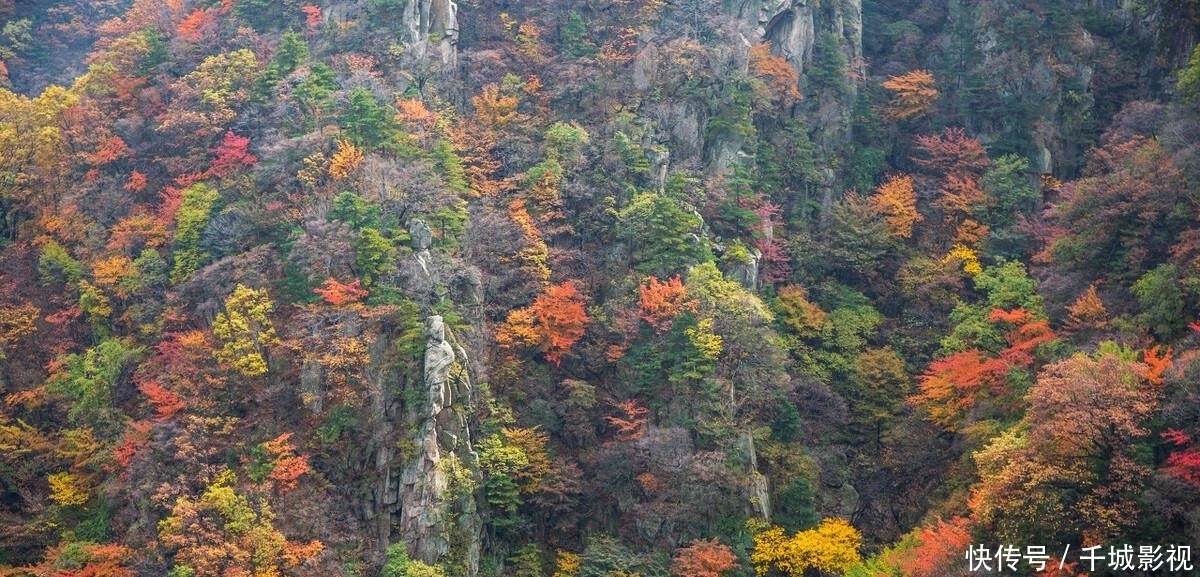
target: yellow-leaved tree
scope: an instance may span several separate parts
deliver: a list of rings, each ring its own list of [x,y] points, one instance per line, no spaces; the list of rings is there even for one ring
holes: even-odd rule
[[[239,284],[225,302],[225,310],[217,315],[212,326],[213,332],[222,343],[222,347],[214,351],[214,356],[217,360],[228,364],[245,376],[256,376],[264,374],[268,371],[267,347],[280,345],[280,341],[269,318],[273,305],[265,289],[252,289]]]
[[[836,518],[826,518],[816,528],[797,532],[789,538],[781,527],[773,526],[756,534],[754,538],[754,549],[750,557],[758,576],[768,575],[772,568],[789,577],[802,577],[808,569],[815,569],[824,573],[842,573],[862,560],[859,551],[861,543],[861,534],[845,520]]]
[[[75,506],[84,505],[89,499],[90,490],[82,480],[68,472],[61,472],[49,475],[48,480],[51,490],[50,499],[61,506]]]
[[[942,264],[948,264],[956,261],[961,263],[963,272],[973,277],[981,273],[983,268],[976,251],[962,244],[954,244],[945,257],[941,260]]]
[[[6,351],[13,350],[13,346],[21,339],[36,332],[36,323],[41,312],[39,308],[27,303],[15,306],[0,306],[0,360],[6,359]]]

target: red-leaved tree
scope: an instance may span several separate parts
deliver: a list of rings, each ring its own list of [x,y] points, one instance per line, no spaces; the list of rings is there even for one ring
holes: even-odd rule
[[[1169,454],[1166,465],[1162,470],[1168,474],[1181,479],[1200,491],[1200,447],[1193,445],[1191,437],[1182,431],[1175,429],[1169,429],[1161,433],[1162,437],[1177,447],[1178,449]]]
[[[915,140],[918,147],[925,155],[912,159],[920,166],[940,175],[956,175],[960,177],[968,175],[980,175],[990,164],[985,148],[979,140],[968,136],[963,128],[948,127],[939,135],[918,136]]]
[[[215,155],[205,175],[220,178],[226,176],[240,169],[251,167],[257,162],[257,158],[247,150],[251,139],[239,136],[231,131],[227,131],[219,145],[210,151]]]

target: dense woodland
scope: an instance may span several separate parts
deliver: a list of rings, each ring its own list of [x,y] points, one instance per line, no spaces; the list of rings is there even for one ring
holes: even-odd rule
[[[1168,575],[1168,548],[1200,546],[1200,56],[1200,3],[1190,0],[125,0],[0,0],[0,576],[768,577],[963,575],[972,544],[1046,547],[1045,571],[1022,559],[1007,575]],[[1081,547],[1160,546],[1162,568],[1081,564]]]

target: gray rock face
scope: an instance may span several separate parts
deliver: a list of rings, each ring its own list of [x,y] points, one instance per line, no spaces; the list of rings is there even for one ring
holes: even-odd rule
[[[324,374],[320,363],[313,359],[306,359],[302,366],[300,378],[301,397],[306,407],[315,414],[322,412],[323,400],[322,390],[324,382]]]
[[[733,262],[728,265],[728,270],[724,272],[728,277],[739,282],[742,286],[751,291],[756,291],[758,286],[759,266],[762,255],[758,249],[751,248],[749,258],[742,262]]]
[[[463,307],[465,315],[472,321],[481,321],[482,317],[484,298],[482,275],[479,269],[470,266],[459,271],[449,280],[449,298]]]
[[[843,40],[843,48],[847,53],[847,60],[853,69],[860,68],[863,61],[862,41],[863,37],[863,15],[862,0],[842,0],[839,4],[838,16],[840,23],[840,35]]]
[[[462,370],[456,373],[454,369],[466,365],[465,350],[455,346],[441,316],[431,315],[425,321],[426,344],[424,370],[424,384],[427,389],[427,406],[422,407],[418,432],[413,441],[415,450],[400,478],[398,496],[400,511],[398,523],[401,537],[412,557],[433,564],[444,558],[450,551],[450,544],[455,535],[465,544],[465,561],[469,576],[477,573],[480,548],[478,516],[465,513],[475,510],[471,495],[456,497],[447,460],[457,455],[460,462],[473,462],[474,456],[470,451],[469,429],[460,407],[470,400],[470,384]]]
[[[678,149],[673,148],[672,153],[684,158],[698,154],[704,149],[704,132],[706,120],[700,108],[694,103],[686,101],[665,101],[653,105],[650,110],[651,116],[658,124],[668,130],[678,145]]]
[[[420,219],[412,221],[409,227],[409,231],[411,238],[411,246],[414,251],[418,251],[430,249],[432,245],[432,232],[428,225]]]
[[[435,315],[429,317],[426,321],[426,333],[428,338],[426,346],[424,372],[425,383],[428,389],[429,411],[429,417],[434,418],[445,408],[451,404],[452,400],[451,389],[448,385],[450,369],[455,361],[455,356],[453,348],[445,339],[445,330],[442,316]]]
[[[741,150],[746,140],[741,136],[733,132],[733,134],[725,134],[715,138],[710,147],[711,158],[708,165],[707,170],[711,173],[717,173],[725,170],[735,162],[740,154],[746,154]]]
[[[432,241],[432,232],[426,223],[420,220],[414,220],[409,227],[411,239],[411,246],[414,252],[414,260],[420,269],[421,279],[412,279],[419,282],[413,288],[418,288],[418,292],[426,294],[433,294],[435,282],[433,275],[433,268],[432,264],[433,258],[431,251]]]
[[[404,10],[404,19],[405,33],[402,40],[409,49],[409,53],[416,59],[426,58],[431,48],[443,65],[451,65],[456,61],[457,53],[456,48],[459,30],[458,17],[458,4],[452,0],[411,0]]]
[[[457,45],[459,36],[458,5],[454,0],[409,0],[404,6],[396,10],[400,19],[400,24],[396,41],[405,46],[405,56],[409,63],[423,61],[433,55],[444,66],[453,66],[457,61]],[[327,22],[350,23],[364,17],[364,2],[352,0],[337,0],[324,8],[323,17]]]
[[[803,78],[811,68],[818,36],[831,32],[849,68],[845,74],[853,76],[863,71],[862,38],[863,33],[862,0],[734,0],[726,4],[733,16],[755,31],[757,39],[766,40],[770,44],[772,52],[785,58]],[[856,101],[857,85],[848,78],[845,84],[846,94],[806,94],[808,122],[813,140],[818,146],[820,155],[831,157],[849,137],[851,110],[849,103]],[[742,144],[721,136],[719,141],[706,143],[709,152],[708,169],[714,171],[724,170],[733,159],[732,154],[739,150]],[[832,182],[830,187],[822,192],[824,196],[831,196],[837,185]]]
[[[811,61],[816,37],[813,8],[804,0],[789,2],[775,2],[763,6],[759,13],[759,31],[761,36],[770,42],[778,53],[785,58],[802,75]]]
[[[443,500],[449,485],[448,478],[438,465],[443,461],[434,424],[430,419],[422,426],[418,437],[420,442],[416,456],[402,475],[400,490],[401,512],[399,522],[402,539],[408,544],[410,555],[428,563],[434,563],[449,551],[449,543],[442,524],[448,514]]]
[[[654,179],[654,186],[661,194],[664,190],[670,162],[670,150],[664,146],[657,145],[650,147],[647,151],[647,156],[651,166],[651,173]]]
[[[771,41],[775,52],[787,58],[801,74],[811,62],[817,31],[830,31],[841,39],[841,47],[849,63],[860,59],[862,52],[862,0],[746,0],[742,3],[738,17],[757,26],[761,38]]]

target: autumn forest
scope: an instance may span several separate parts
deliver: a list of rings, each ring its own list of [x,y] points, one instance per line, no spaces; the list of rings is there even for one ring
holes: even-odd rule
[[[984,574],[1054,577],[1196,575],[1200,546],[1200,2],[1175,0],[0,0],[0,577],[949,577]]]

